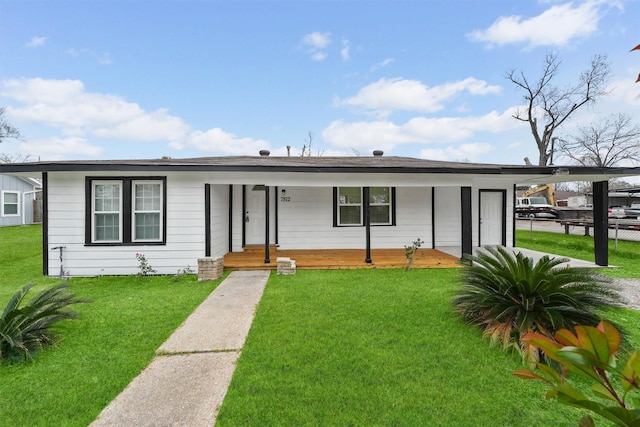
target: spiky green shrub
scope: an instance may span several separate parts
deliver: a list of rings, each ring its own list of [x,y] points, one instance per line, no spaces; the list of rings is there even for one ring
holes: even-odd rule
[[[604,307],[621,305],[622,298],[618,291],[603,277],[588,270],[564,266],[568,259],[543,256],[535,265],[533,259],[520,253],[514,253],[500,247],[496,248],[487,247],[476,256],[465,256],[467,262],[462,272],[463,283],[454,300],[454,307],[466,321],[481,328],[485,336],[489,337],[492,343],[517,349],[527,361],[538,361],[540,356],[538,348],[519,339],[529,331],[550,335],[562,328],[571,329],[577,325],[596,325],[601,321],[597,311]]]
[[[31,359],[34,352],[48,345],[54,344],[57,340],[57,334],[50,329],[53,324],[62,320],[76,318],[78,314],[66,308],[73,304],[88,302],[90,300],[75,298],[75,294],[67,292],[68,283],[63,283],[52,288],[43,290],[30,300],[25,302],[25,297],[33,285],[29,284],[13,295],[4,310],[0,319],[0,360],[14,361]]]

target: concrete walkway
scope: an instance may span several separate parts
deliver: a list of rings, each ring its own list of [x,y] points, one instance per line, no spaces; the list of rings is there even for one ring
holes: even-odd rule
[[[219,409],[227,390],[269,275],[269,271],[236,271],[231,273],[170,337],[157,351],[157,355],[146,369],[127,386],[125,390],[108,405],[91,425],[95,427],[110,426],[187,426],[191,427],[213,426]]]

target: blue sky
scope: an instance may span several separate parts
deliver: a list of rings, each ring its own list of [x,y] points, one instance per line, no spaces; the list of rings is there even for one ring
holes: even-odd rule
[[[611,65],[610,96],[592,108],[585,108],[556,135],[563,136],[605,114],[624,112],[640,121],[640,83],[634,83],[640,71],[640,52],[628,52],[640,42],[640,0],[533,1],[411,0],[381,1],[275,1],[177,1],[64,1],[4,0],[0,6],[0,106],[6,107],[7,118],[24,135],[24,141],[6,140],[0,147],[0,153],[31,155],[33,160],[150,158],[231,155],[256,155],[260,149],[270,149],[273,155],[299,154],[311,134],[314,155],[370,155],[373,149],[382,149],[388,155],[493,163],[522,164],[526,155],[535,162],[538,153],[527,125],[511,118],[523,95],[504,76],[512,68],[532,78],[539,76],[546,53],[555,53],[562,61],[558,84],[570,84],[588,65],[594,54],[606,54]]]

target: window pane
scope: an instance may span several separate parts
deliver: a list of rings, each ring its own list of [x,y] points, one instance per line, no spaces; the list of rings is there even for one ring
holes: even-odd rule
[[[4,193],[4,200],[6,204],[17,204],[18,202],[18,194],[16,193]]]
[[[105,214],[95,213],[95,241],[118,241],[120,236],[119,229],[119,213],[113,213]]]
[[[135,209],[138,211],[142,210],[147,211],[154,211],[160,210],[160,184],[135,184]]]
[[[7,215],[17,215],[18,213],[18,205],[16,204],[5,204],[4,207],[4,214]]]
[[[95,187],[95,212],[114,211],[119,211],[120,201],[120,184],[97,184]]]
[[[339,204],[361,204],[361,189],[358,187],[340,187],[339,190]]]
[[[380,206],[370,206],[370,222],[373,224],[390,224],[389,205],[382,205]]]
[[[390,187],[371,187],[369,191],[370,191],[370,195],[369,200],[371,204],[386,204],[390,203]]]
[[[135,216],[135,235],[137,240],[160,240],[160,213],[137,213]]]
[[[357,225],[361,224],[360,206],[340,206],[340,224],[343,225],[353,224]]]

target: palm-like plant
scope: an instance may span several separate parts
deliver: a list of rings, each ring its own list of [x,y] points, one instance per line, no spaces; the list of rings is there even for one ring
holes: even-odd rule
[[[29,284],[13,295],[0,317],[0,360],[31,359],[32,353],[46,346],[56,342],[58,336],[49,328],[56,322],[77,317],[77,313],[65,309],[70,305],[78,303],[88,302],[89,300],[75,298],[75,294],[66,292],[67,283],[63,283],[52,288],[43,290],[28,302],[21,306],[26,295],[33,285]]]
[[[619,292],[608,283],[607,279],[588,270],[562,266],[568,259],[543,256],[535,265],[533,259],[520,253],[514,254],[501,247],[495,248],[487,247],[476,256],[464,256],[469,261],[463,271],[463,286],[454,299],[454,306],[466,321],[481,328],[493,343],[516,348],[527,361],[539,361],[539,349],[519,339],[528,332],[536,332],[549,335],[562,328],[571,329],[577,325],[597,325],[600,321],[597,310],[606,306],[618,306],[623,301]]]

